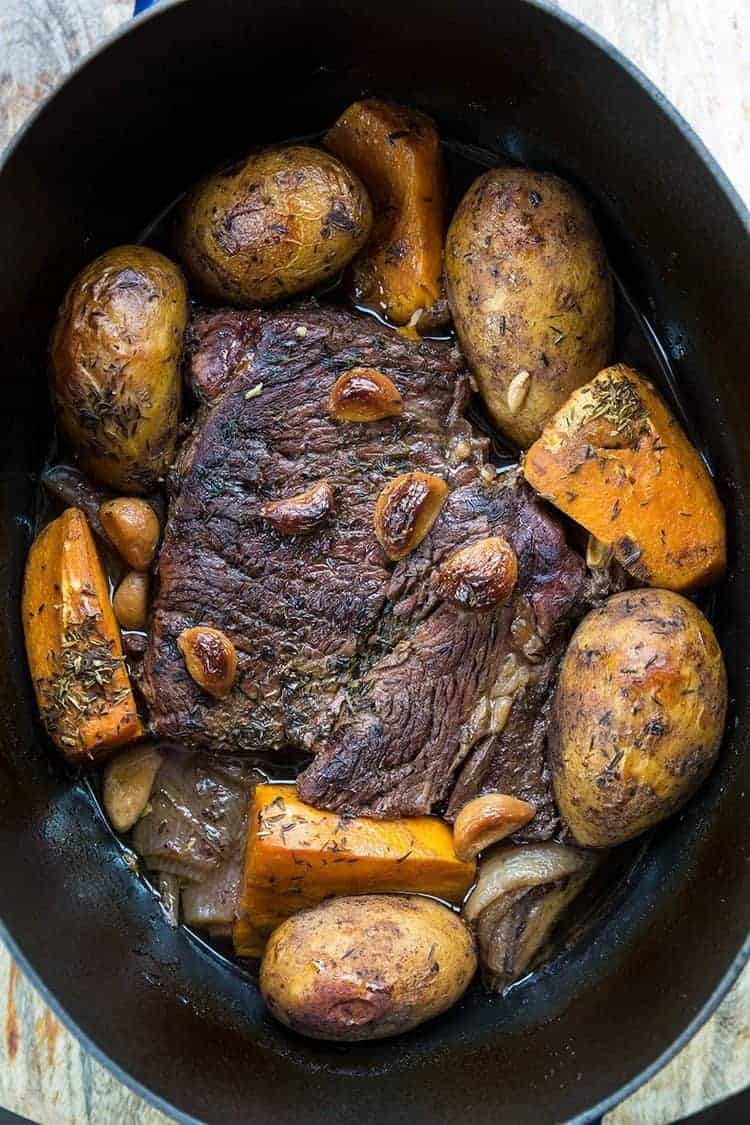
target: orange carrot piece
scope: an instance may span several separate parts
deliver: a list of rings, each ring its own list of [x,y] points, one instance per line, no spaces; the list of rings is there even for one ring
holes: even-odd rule
[[[22,614],[28,660],[42,719],[51,738],[72,765],[88,764],[105,752],[138,738],[143,733],[122,652],[120,633],[113,613],[107,580],[83,511],[71,507],[44,529],[31,547],[26,565],[22,601]]]
[[[592,381],[574,392],[549,422],[538,440],[529,448],[524,465],[525,478],[542,495],[604,543],[611,546],[618,561],[642,583],[678,591],[691,590],[718,580],[726,567],[725,514],[706,466],[652,385],[632,369],[619,364],[601,371]]]
[[[241,956],[259,956],[270,933],[290,915],[329,896],[377,892],[422,892],[459,905],[475,878],[475,863],[460,861],[455,854],[451,828],[438,818],[425,816],[388,821],[346,816],[313,808],[300,800],[290,785],[257,785],[250,810],[245,862],[234,934],[235,951]]]

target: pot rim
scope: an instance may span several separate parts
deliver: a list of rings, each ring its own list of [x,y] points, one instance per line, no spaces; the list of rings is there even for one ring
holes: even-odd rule
[[[601,34],[548,0],[515,0],[520,4],[537,9],[568,27],[615,62],[649,97],[677,129],[709,172],[750,239],[750,210],[727,175],[693,128],[665,95],[637,65]],[[750,960],[750,932],[721,979],[701,1009],[666,1049],[648,1066],[623,1085],[595,1105],[567,1121],[566,1125],[586,1125],[599,1121],[603,1115],[635,1092],[673,1059],[687,1044],[714,1012],[740,976],[741,971]],[[86,1034],[44,983],[0,918],[0,939],[44,1001],[90,1055],[130,1090],[181,1125],[202,1125],[199,1119],[177,1108],[129,1074]],[[159,0],[153,6],[123,24],[101,40],[93,50],[81,58],[54,89],[43,98],[10,141],[0,156],[0,177],[37,122],[60,91],[79,76],[93,60],[141,24],[160,18],[169,10],[189,0]]]

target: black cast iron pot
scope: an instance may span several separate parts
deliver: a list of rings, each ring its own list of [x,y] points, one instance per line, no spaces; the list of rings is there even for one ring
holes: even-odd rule
[[[722,175],[668,104],[608,46],[557,11],[521,0],[231,0],[183,0],[166,4],[117,35],[79,69],[41,110],[11,148],[0,175],[0,334],[2,341],[0,704],[0,912],[5,940],[51,1004],[94,1053],[135,1089],[172,1112],[210,1122],[452,1123],[548,1122],[596,1114],[649,1075],[694,1032],[735,978],[748,954],[750,915],[750,740],[750,545],[746,512],[750,490],[750,398],[746,387],[750,290],[748,217]],[[45,381],[45,344],[61,292],[80,265],[112,244],[129,241],[199,173],[242,148],[319,130],[365,90],[432,111],[444,134],[571,178],[591,200],[617,270],[667,346],[684,400],[712,459],[729,516],[732,567],[718,599],[717,625],[728,663],[733,702],[725,745],[717,771],[681,815],[664,825],[608,905],[552,963],[502,1000],[473,991],[449,1014],[402,1039],[349,1049],[299,1040],[272,1023],[242,972],[205,952],[187,933],[170,931],[151,892],[133,876],[88,794],[66,776],[41,735],[26,669],[19,618],[19,587],[33,519],[36,478],[52,431]]]

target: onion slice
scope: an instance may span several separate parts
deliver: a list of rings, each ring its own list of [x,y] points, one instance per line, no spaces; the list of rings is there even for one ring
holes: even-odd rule
[[[494,991],[501,991],[525,972],[545,942],[557,919],[586,883],[600,861],[601,854],[553,843],[516,846],[503,844],[489,851],[481,865],[477,884],[464,905],[463,915],[477,933],[483,977],[488,988]]]

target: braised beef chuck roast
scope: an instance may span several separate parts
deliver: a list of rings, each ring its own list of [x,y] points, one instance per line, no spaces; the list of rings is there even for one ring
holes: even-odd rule
[[[318,755],[298,782],[302,797],[322,807],[388,816],[448,808],[449,815],[475,793],[497,788],[535,802],[539,811],[524,837],[545,838],[557,827],[544,754],[546,708],[567,628],[585,605],[587,578],[581,558],[567,546],[558,523],[514,472],[498,475],[482,465],[485,447],[463,417],[471,385],[458,353],[450,344],[410,341],[368,319],[338,308],[307,304],[272,312],[217,311],[196,316],[191,331],[189,377],[203,405],[176,466],[142,685],[155,734],[195,747],[258,753],[294,744]],[[492,612],[467,613],[440,601],[432,588],[435,569],[454,549],[490,535],[505,535],[518,555],[519,577],[511,603]],[[387,560],[373,533],[374,502],[385,483],[409,469],[442,476],[451,489],[441,515],[418,549],[395,565]],[[226,700],[211,699],[190,679],[175,641],[184,629],[201,624],[221,629],[234,641],[239,659],[238,683]],[[390,377],[405,402],[402,415],[364,424],[334,420],[327,407],[335,379],[353,367],[372,367]],[[297,496],[323,480],[333,489],[333,512],[318,525],[298,535],[279,530],[261,511],[274,500]]]
[[[313,748],[330,729],[347,683],[358,677],[360,666],[391,645],[390,636],[404,632],[407,624],[393,621],[385,603],[392,566],[373,535],[373,507],[380,489],[399,472],[417,468],[457,483],[476,474],[483,448],[462,416],[469,392],[468,378],[456,349],[432,343],[414,344],[369,320],[332,307],[304,306],[267,314],[221,311],[199,317],[192,330],[190,378],[212,408],[204,406],[174,471],[143,683],[154,732],[194,747],[257,752],[295,743]],[[235,644],[240,664],[236,687],[225,701],[211,700],[189,677],[175,641],[184,629],[203,623],[224,631]],[[355,366],[376,367],[395,383],[404,401],[403,415],[367,424],[335,421],[328,413],[328,398],[335,379]],[[261,513],[267,503],[301,493],[325,480],[334,492],[334,513],[319,529],[296,535],[281,531]]]
[[[471,796],[497,789],[534,803],[538,814],[517,838],[537,839],[552,836],[557,824],[545,754],[546,710],[565,639],[565,627],[580,610],[585,593],[585,570],[581,559],[567,547],[561,530],[514,472],[490,484],[478,479],[453,491],[441,517],[419,551],[395,568],[388,593],[394,616],[409,621],[409,631],[362,676],[347,710],[321,751],[299,780],[300,796],[317,806],[380,816],[426,813],[446,805],[449,819]],[[517,552],[519,576],[512,601],[493,612],[467,612],[437,601],[430,582],[436,566],[458,547],[495,534],[504,536]]]

